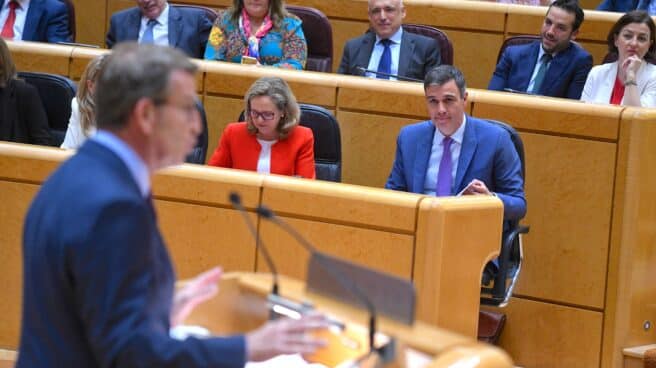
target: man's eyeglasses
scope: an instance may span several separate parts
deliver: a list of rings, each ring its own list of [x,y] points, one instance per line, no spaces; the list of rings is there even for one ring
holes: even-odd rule
[[[395,14],[400,10],[400,8],[389,6],[385,6],[387,7],[379,8],[378,7],[371,9],[369,9],[369,13],[372,17],[376,17],[380,16],[383,11],[386,14],[394,15]]]
[[[260,118],[267,121],[273,120],[275,117],[275,112],[271,111],[265,111],[261,112],[254,110],[251,109],[250,112],[251,119],[255,120],[259,117]]]

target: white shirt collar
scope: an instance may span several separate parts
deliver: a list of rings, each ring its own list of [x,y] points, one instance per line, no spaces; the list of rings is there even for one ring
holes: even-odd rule
[[[450,136],[452,140],[461,145],[463,141],[464,137],[464,133],[466,124],[466,114],[463,114],[463,118],[462,123],[458,129]],[[435,134],[434,137],[434,142],[442,142],[445,136],[436,128]]]
[[[168,25],[168,21],[169,17],[168,18],[169,10],[169,5],[167,2],[164,9],[161,13],[156,19],[159,25],[166,26]],[[145,27],[149,20],[149,18],[145,17],[142,15],[141,19],[141,23],[142,27]]]
[[[97,134],[90,138],[91,139],[112,151],[123,161],[128,168],[139,188],[141,193],[144,198],[149,195],[151,186],[150,179],[150,174],[145,163],[137,153],[126,143],[116,135],[106,130],[98,130]]]
[[[397,44],[397,45],[401,43],[403,31],[403,27],[401,26],[392,36],[387,39],[391,40],[393,43],[393,44]],[[376,34],[376,44],[380,44],[379,43],[382,39]]]

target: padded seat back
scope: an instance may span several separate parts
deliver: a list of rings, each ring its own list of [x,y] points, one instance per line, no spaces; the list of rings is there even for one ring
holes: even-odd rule
[[[302,21],[302,28],[306,39],[308,50],[308,54],[306,66],[306,70],[325,72],[332,72],[333,41],[331,24],[325,14],[315,8],[300,6],[287,5],[286,8],[289,12],[299,17]]]
[[[435,27],[421,24],[413,24],[410,23],[402,25],[404,30],[412,33],[422,35],[436,40],[440,48],[440,54],[441,64],[448,65],[453,65],[453,46],[447,35],[442,31]]]

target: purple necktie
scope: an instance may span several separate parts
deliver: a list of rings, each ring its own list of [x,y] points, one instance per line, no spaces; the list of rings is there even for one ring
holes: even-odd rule
[[[442,142],[443,146],[443,150],[438,172],[436,191],[436,196],[447,196],[451,195],[452,175],[452,160],[450,146],[453,140],[449,137],[445,137]]]

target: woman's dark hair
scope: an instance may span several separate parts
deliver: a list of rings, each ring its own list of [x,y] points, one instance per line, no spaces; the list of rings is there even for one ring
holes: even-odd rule
[[[4,88],[8,85],[11,80],[16,78],[16,74],[17,76],[15,65],[13,61],[7,44],[4,39],[0,38],[0,87]]]
[[[654,41],[656,30],[655,24],[653,20],[646,11],[640,10],[636,10],[625,13],[613,26],[607,36],[608,52],[618,54],[618,50],[615,44],[615,39],[626,25],[633,23],[639,23],[646,24],[650,31],[650,35],[649,36],[651,44],[645,56],[649,56],[653,58],[655,55],[655,45]]]

